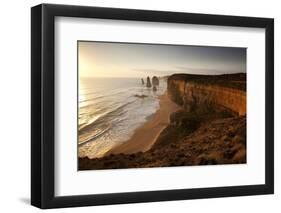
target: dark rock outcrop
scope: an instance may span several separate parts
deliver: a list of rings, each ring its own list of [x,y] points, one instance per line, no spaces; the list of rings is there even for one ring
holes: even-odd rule
[[[140,95],[137,94],[133,96],[139,98],[145,98],[149,96],[145,95]]]
[[[155,86],[159,86],[159,79],[155,76],[153,76],[152,79],[152,85]]]
[[[147,79],[146,87],[150,88],[152,86],[151,83],[150,78],[148,76]]]

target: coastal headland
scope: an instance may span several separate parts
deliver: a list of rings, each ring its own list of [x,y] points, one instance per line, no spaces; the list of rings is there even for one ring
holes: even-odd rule
[[[205,165],[246,163],[246,73],[238,73],[236,74],[214,75],[203,75],[175,74],[168,77],[167,88],[167,92],[160,97],[160,108],[144,125],[137,129],[132,137],[120,145],[112,148],[104,157],[91,159],[87,157],[79,158],[79,170],[103,169],[136,168],[177,166]]]

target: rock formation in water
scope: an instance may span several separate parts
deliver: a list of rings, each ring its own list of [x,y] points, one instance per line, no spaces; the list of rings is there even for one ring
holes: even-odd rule
[[[148,76],[147,79],[146,87],[150,88],[152,86],[151,83],[150,78]]]
[[[153,86],[153,91],[156,92],[157,90],[156,86]]]
[[[137,94],[133,96],[139,98],[145,98],[149,96],[145,95],[140,95]]]
[[[141,80],[142,85],[144,85],[145,84],[143,78]]]
[[[153,76],[152,79],[152,85],[155,86],[159,86],[159,79],[155,76]]]

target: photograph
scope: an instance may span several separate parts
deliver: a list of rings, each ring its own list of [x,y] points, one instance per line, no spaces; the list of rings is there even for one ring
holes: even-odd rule
[[[274,196],[274,157],[275,120],[274,99],[275,80],[274,75],[274,18],[263,17],[249,9],[247,14],[230,11],[223,14],[219,11],[209,11],[210,4],[202,11],[186,9],[152,10],[144,7],[137,8],[100,5],[71,5],[42,3],[31,7],[30,49],[31,53],[30,69],[31,75],[26,75],[30,83],[30,99],[31,142],[29,153],[31,158],[29,168],[30,186],[30,204],[42,209],[124,204],[188,200],[216,198],[261,195]],[[14,86],[9,79],[22,80],[22,78],[6,78],[7,88]],[[17,94],[11,98],[19,102]],[[23,116],[27,113],[16,113]]]
[[[247,48],[241,47],[228,47],[158,44],[109,42],[77,40],[78,110],[77,126],[78,171],[89,170],[164,167],[209,165],[243,164],[247,163],[246,122],[246,86]]]

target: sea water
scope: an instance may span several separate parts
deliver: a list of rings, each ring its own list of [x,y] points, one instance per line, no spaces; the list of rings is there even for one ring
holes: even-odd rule
[[[157,87],[157,91],[153,91],[152,87],[148,88],[142,84],[141,79],[133,78],[79,78],[79,96],[78,129],[78,153],[79,157],[87,157],[92,158],[101,157],[113,147],[130,139],[136,129],[146,122],[148,118],[154,114],[159,108],[159,96],[163,94],[166,90],[167,85],[166,80],[160,78],[160,83]]]

